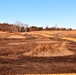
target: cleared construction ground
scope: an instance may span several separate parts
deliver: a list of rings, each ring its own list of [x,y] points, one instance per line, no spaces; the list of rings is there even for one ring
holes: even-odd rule
[[[0,73],[1,75],[4,74],[33,74],[31,73],[36,74],[54,74],[63,73],[61,74],[66,73],[76,73],[76,38],[75,33],[76,31],[71,32],[70,31],[65,34],[67,32],[63,32],[63,33],[59,31],[60,32],[44,31],[40,31],[42,32],[36,31],[38,32],[33,32],[17,33],[0,33]],[[74,34],[72,33],[74,32]]]

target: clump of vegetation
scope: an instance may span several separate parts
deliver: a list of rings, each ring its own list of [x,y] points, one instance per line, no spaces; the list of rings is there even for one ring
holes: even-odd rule
[[[71,51],[67,50],[66,44],[68,43],[66,42],[60,42],[56,43],[50,43],[52,44],[48,43],[41,43],[36,45],[36,47],[34,47],[31,51],[26,54],[26,53],[25,51],[24,55],[35,56],[41,57],[48,56],[46,57],[57,56],[62,56],[69,55],[73,54]]]

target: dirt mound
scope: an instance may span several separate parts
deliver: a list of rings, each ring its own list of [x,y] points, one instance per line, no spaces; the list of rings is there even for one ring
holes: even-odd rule
[[[70,55],[74,53],[72,52],[68,50],[67,50],[66,46],[66,42],[60,42],[58,43],[50,43],[52,44],[48,43],[42,44],[38,44],[34,49],[29,52],[25,52],[23,55],[33,56],[44,57],[57,56],[61,56]]]

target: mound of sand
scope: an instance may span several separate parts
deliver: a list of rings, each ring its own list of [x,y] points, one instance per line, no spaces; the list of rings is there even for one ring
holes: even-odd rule
[[[48,43],[44,44],[38,44],[34,49],[29,52],[22,53],[24,54],[22,55],[31,56],[44,57],[58,56],[63,56],[72,55],[74,53],[72,52],[68,50],[67,50],[66,46],[66,42],[58,42],[60,43],[56,43],[52,44],[54,43],[49,44],[51,43],[46,44]]]
[[[24,36],[20,35],[11,35],[6,38],[18,38],[16,39],[21,38],[26,38]]]

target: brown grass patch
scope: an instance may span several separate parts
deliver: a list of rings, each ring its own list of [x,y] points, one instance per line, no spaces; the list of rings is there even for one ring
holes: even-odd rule
[[[36,44],[38,45],[31,50],[31,51],[26,53],[26,52],[22,54],[24,55],[33,56],[44,57],[48,56],[46,57],[55,56],[61,56],[70,55],[74,53],[70,51],[68,50],[67,50],[66,46],[67,42],[60,42],[56,43],[50,43],[52,44],[48,43],[44,43]]]

